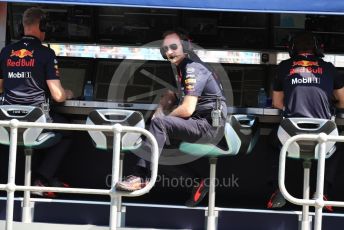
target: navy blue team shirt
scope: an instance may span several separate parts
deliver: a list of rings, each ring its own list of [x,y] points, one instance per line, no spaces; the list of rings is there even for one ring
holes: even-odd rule
[[[284,91],[284,104],[285,108],[284,115],[286,117],[304,117],[330,119],[333,114],[333,90],[342,88],[344,84],[333,64],[325,61],[313,55],[303,56],[299,55],[284,61],[279,64],[277,73],[273,87],[274,91]]]
[[[50,97],[50,92],[46,82],[46,80],[52,80],[59,79],[58,67],[55,52],[51,49],[42,45],[41,41],[37,38],[32,36],[25,36],[19,41],[3,48],[0,54],[0,79],[3,79],[4,97],[4,104],[12,104],[31,105],[38,106],[44,102],[46,102],[48,97]]]
[[[201,115],[210,116],[211,111],[215,108],[216,102],[217,97],[219,97],[222,104],[222,111],[225,118],[228,110],[227,109],[223,92],[222,86],[220,80],[213,71],[210,70],[200,59],[196,60],[192,60],[186,57],[178,66],[178,70],[181,76],[181,89],[183,96],[189,95],[192,96],[197,96],[198,100],[195,111],[193,115]]]

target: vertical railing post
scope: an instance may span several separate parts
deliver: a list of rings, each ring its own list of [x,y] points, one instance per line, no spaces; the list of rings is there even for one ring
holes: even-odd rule
[[[209,193],[208,208],[207,225],[206,229],[209,230],[216,230],[217,228],[217,215],[215,209],[215,200],[216,180],[216,170],[217,158],[211,158],[209,159],[210,165],[210,169],[209,184],[204,186],[209,186]]]
[[[125,212],[122,206],[122,198],[123,197],[119,196],[117,198],[117,225],[115,226],[120,227],[124,227],[125,225]],[[119,173],[119,180],[122,180],[123,174],[123,167],[124,153],[121,153],[120,156]]]
[[[117,227],[117,215],[118,209],[117,211],[118,206],[117,205],[121,198],[115,196],[115,185],[119,180],[120,157],[121,139],[121,133],[122,129],[120,124],[115,124],[113,127],[114,136],[113,137],[113,149],[112,170],[112,177],[111,190],[110,197],[111,195],[110,218],[110,230],[115,230]]]
[[[24,191],[24,195],[22,207],[22,222],[27,223],[31,223],[33,219],[33,214],[34,210],[33,206],[33,202],[31,202],[30,191],[26,190],[28,191]],[[25,159],[25,172],[24,185],[26,186],[30,186],[31,184],[31,166],[33,150],[32,148],[26,148],[24,149]]]
[[[303,191],[303,199],[308,200],[309,200],[310,196],[310,179],[311,161],[309,160],[304,160],[303,165],[304,172]],[[302,213],[301,217],[300,228],[298,229],[305,230],[310,230],[311,226],[311,218],[309,215],[309,205],[303,205],[302,208]]]
[[[7,197],[6,216],[6,230],[13,230],[13,222],[14,200],[15,184],[16,162],[17,145],[18,129],[18,120],[15,119],[10,121],[10,136],[9,157],[8,177],[7,188]]]
[[[324,179],[325,170],[326,146],[326,142],[322,141],[321,141],[319,145],[318,152],[318,157],[317,178],[315,198],[319,202],[323,203],[323,199]],[[322,216],[323,206],[318,204],[315,207],[315,215],[314,226],[314,230],[321,230],[322,224]]]

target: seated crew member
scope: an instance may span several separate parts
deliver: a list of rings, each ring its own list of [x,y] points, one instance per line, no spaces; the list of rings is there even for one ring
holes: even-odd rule
[[[171,105],[175,99],[175,94],[170,91],[163,96],[160,102],[160,106],[152,118],[149,130],[157,140],[159,150],[160,154],[167,141],[179,142],[183,141],[190,142],[200,142],[207,143],[218,140],[223,137],[223,128],[227,111],[225,99],[220,81],[210,68],[207,67],[192,50],[189,42],[184,35],[175,31],[167,31],[163,36],[161,51],[163,57],[169,60],[171,64],[175,65],[179,76],[179,86],[180,92],[176,93],[180,96],[180,104],[173,109]],[[149,173],[148,165],[146,161],[140,160],[134,175],[130,176],[125,180],[116,184],[116,189],[127,191],[132,191],[140,189],[145,185],[144,179]],[[194,191],[201,192],[201,195],[186,204],[190,206],[194,206],[200,202],[207,193],[208,189],[203,180]],[[221,104],[220,127],[213,127],[211,113],[217,103]],[[160,116],[162,109],[165,112],[172,109],[172,111],[166,115]],[[144,142],[144,146],[149,145]]]
[[[41,44],[45,37],[45,13],[39,8],[32,7],[26,10],[23,15],[24,37],[19,41],[3,48],[0,54],[0,88],[3,92],[3,104],[8,105],[14,104],[39,106],[46,105],[49,101],[50,97],[56,102],[63,102],[67,99],[71,99],[73,96],[72,90],[65,90],[62,86],[59,77],[58,67],[55,52],[51,49]],[[67,185],[58,180],[55,175],[60,163],[70,147],[71,141],[69,132],[65,131],[61,131],[63,137],[60,143],[46,150],[47,153],[42,156],[43,158],[39,166],[35,171],[34,179],[34,185],[39,186],[44,186],[65,187]],[[64,117],[49,110],[45,110],[46,114],[51,118],[53,122],[66,123],[67,121]],[[54,193],[50,192],[42,194],[38,193],[37,195],[43,195],[49,197],[55,197]]]
[[[303,32],[296,35],[291,45],[290,55],[290,59],[281,62],[278,66],[277,74],[274,80],[273,89],[273,107],[284,110],[284,117],[303,117],[327,119],[331,119],[334,110],[333,97],[336,101],[336,107],[340,108],[344,108],[344,83],[332,63],[326,62],[322,59],[323,55],[317,46],[315,36],[310,32]],[[276,129],[274,135],[275,138],[273,146],[274,151],[270,153],[272,163],[271,174],[271,184],[274,192],[267,204],[267,208],[279,208],[284,206],[286,202],[284,198],[277,187],[278,185],[278,175],[279,153],[282,144],[277,140]],[[324,189],[324,199],[327,199],[328,189],[333,185],[337,161],[338,153],[335,153],[332,157],[326,160],[325,184]],[[326,211],[333,211],[332,206],[325,206]]]

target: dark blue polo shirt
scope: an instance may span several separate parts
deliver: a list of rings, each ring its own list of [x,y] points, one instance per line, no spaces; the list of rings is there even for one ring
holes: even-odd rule
[[[333,64],[323,61],[322,59],[312,55],[306,56],[298,56],[281,62],[278,67],[277,75],[274,81],[274,91],[283,91],[284,93],[285,117],[306,117],[330,119],[333,113],[333,90],[341,88],[344,86],[343,82]]]
[[[4,79],[4,104],[38,105],[46,101],[46,97],[50,97],[50,92],[46,82],[46,80],[50,80],[59,79],[57,62],[55,54],[53,50],[47,47],[43,46],[38,38],[30,36],[24,36],[21,40],[2,49],[0,56],[0,79]]]
[[[224,96],[222,86],[220,80],[213,71],[208,68],[205,63],[201,62],[200,59],[196,60],[192,60],[188,58],[185,58],[178,67],[181,75],[181,88],[183,95],[198,96],[198,101],[196,107],[195,114],[210,114],[216,104],[216,98],[220,97],[223,106],[222,107],[223,113],[226,114],[227,110]]]

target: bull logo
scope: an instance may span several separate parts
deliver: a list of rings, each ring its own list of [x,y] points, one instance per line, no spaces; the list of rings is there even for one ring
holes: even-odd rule
[[[31,51],[26,49],[22,49],[18,50],[12,50],[11,55],[10,53],[10,57],[14,57],[15,56],[20,58],[29,57],[33,57],[33,52],[35,51]]]
[[[319,66],[318,61],[312,61],[303,60],[299,61],[295,61],[293,62],[293,66],[300,66],[304,67],[315,66]]]

